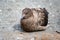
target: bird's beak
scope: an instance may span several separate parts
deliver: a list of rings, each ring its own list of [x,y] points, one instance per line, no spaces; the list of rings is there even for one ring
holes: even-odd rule
[[[22,17],[25,17],[25,14],[23,14]]]
[[[23,14],[22,17],[23,20],[25,18],[25,14]]]

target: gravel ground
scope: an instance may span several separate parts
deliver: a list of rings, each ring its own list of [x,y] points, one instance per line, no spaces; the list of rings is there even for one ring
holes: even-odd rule
[[[29,8],[39,8],[40,6],[41,8],[46,8],[49,13],[48,25],[47,25],[48,27],[47,30],[44,31],[39,31],[39,32],[37,32],[39,34],[43,32],[54,33],[55,31],[59,31],[60,32],[60,0],[0,0],[0,40],[29,40],[30,39],[30,40],[34,40],[34,39],[32,35],[34,35],[36,32],[32,32],[32,33],[27,33],[27,34],[25,34],[25,36],[22,35],[22,34],[18,34],[19,35],[24,37],[20,37],[20,38],[17,36],[18,31],[19,33],[22,33],[22,32],[25,33],[20,27],[22,27],[20,26],[20,20],[22,16],[21,15],[22,14],[22,10],[27,7]],[[24,39],[25,36],[26,36],[27,39]],[[29,37],[28,39],[27,36]],[[29,35],[27,35],[27,34],[29,34]],[[31,35],[29,36],[29,35]],[[26,36],[27,35],[27,36]]]

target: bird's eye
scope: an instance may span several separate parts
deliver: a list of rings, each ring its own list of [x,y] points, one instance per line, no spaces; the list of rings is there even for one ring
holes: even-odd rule
[[[27,12],[26,14],[28,14]]]

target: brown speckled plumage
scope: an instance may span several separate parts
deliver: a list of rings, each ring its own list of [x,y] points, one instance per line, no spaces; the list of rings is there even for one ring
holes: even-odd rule
[[[46,28],[48,21],[48,13],[46,9],[44,8],[30,8],[32,9],[28,8],[26,8],[22,10],[22,16],[23,16],[21,20],[21,27],[22,27],[24,31],[28,31],[28,32],[41,30],[45,30],[47,27]]]

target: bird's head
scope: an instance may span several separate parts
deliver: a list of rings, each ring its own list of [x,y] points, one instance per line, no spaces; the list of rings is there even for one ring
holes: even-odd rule
[[[30,8],[26,8],[22,10],[22,13],[23,19],[26,19],[32,16],[33,14],[32,10]]]

